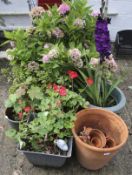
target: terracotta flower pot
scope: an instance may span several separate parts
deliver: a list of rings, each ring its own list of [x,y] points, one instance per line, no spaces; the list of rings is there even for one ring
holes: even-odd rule
[[[74,128],[72,130],[75,140],[77,158],[81,165],[86,168],[92,170],[96,170],[101,168],[108,163],[111,159],[122,147],[126,142],[128,137],[128,130],[126,125],[122,119],[116,114],[110,111],[109,111],[102,109],[96,109],[92,108],[94,109],[86,109],[81,111],[77,113],[77,119],[76,119]],[[85,127],[94,128],[100,130],[106,135],[106,140],[107,138],[110,142],[110,138],[113,138],[110,143],[112,143],[114,147],[109,146],[106,148],[98,148],[85,143],[80,139],[78,135],[82,130],[85,125]],[[114,143],[112,142],[114,139]]]
[[[91,130],[90,134],[89,132],[90,139],[91,137],[90,142],[91,142],[93,146],[100,148],[103,148],[106,144],[106,138],[104,134],[104,133],[97,129],[92,129],[94,130]]]

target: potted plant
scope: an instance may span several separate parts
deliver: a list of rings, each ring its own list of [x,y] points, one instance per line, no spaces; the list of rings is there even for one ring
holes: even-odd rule
[[[37,86],[35,86],[31,85],[30,87],[25,83],[23,83],[19,85],[19,88],[14,92],[16,93],[11,93],[5,103],[6,110],[5,115],[5,116],[12,128],[19,130],[19,123],[22,122],[28,122],[34,118],[35,118],[35,113],[38,109],[38,107],[41,101],[42,97],[42,93],[41,89]]]
[[[118,88],[118,86],[122,81],[122,75],[119,75],[119,73],[117,69],[117,66],[113,58],[112,58],[109,60],[107,59],[100,64],[99,61],[99,59],[95,58],[91,58],[90,62],[87,65],[87,67],[81,70],[78,69],[79,75],[77,79],[75,79],[74,84],[75,82],[76,89],[78,89],[80,93],[84,97],[90,102],[92,108],[93,107],[100,108],[104,108],[113,112],[119,113],[124,106],[125,106],[126,100],[124,93]]]
[[[23,152],[29,161],[35,165],[44,166],[48,166],[59,167],[63,165],[66,159],[71,156],[72,150],[72,136],[71,129],[73,125],[75,118],[75,112],[79,106],[83,108],[87,106],[87,102],[83,98],[77,94],[73,92],[68,90],[63,86],[59,86],[55,84],[48,89],[47,89],[44,95],[40,105],[38,107],[38,112],[36,113],[36,117],[33,121],[22,123],[20,125],[19,131],[11,130],[7,131],[7,135],[16,139],[19,143],[19,150]]]
[[[116,114],[110,111],[102,109],[96,109],[92,108],[94,109],[86,109],[81,111],[77,113],[77,117],[74,126],[72,130],[75,140],[77,158],[81,165],[86,168],[92,170],[96,170],[101,168],[109,162],[112,158],[123,146],[126,142],[128,137],[128,130],[126,125],[122,119]]]

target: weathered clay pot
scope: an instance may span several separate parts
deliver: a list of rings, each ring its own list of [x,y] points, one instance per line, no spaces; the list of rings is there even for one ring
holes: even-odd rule
[[[128,130],[126,125],[122,119],[116,114],[110,111],[109,111],[102,109],[96,109],[92,108],[94,109],[86,109],[81,111],[77,113],[77,119],[76,119],[74,128],[72,130],[75,140],[77,158],[81,165],[86,168],[92,170],[96,170],[101,168],[108,163],[111,159],[122,147],[126,142],[128,137]],[[110,137],[114,139],[115,145],[114,147],[106,148],[98,148],[85,143],[80,139],[78,135],[82,130],[84,126],[93,128],[101,130],[105,135]]]

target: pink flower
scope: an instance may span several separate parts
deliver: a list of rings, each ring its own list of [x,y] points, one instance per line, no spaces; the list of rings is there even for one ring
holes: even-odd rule
[[[60,29],[57,27],[52,31],[52,35],[57,38],[63,38],[64,36],[64,32]]]
[[[59,92],[60,96],[66,96],[67,95],[66,88],[64,86],[60,86]]]
[[[81,57],[81,53],[79,49],[75,48],[74,49],[70,49],[69,52],[69,54],[73,61],[76,60],[80,59]]]
[[[112,72],[116,72],[118,69],[117,63],[115,61],[112,54],[111,54],[108,59],[105,59],[105,62],[108,67]]]
[[[79,18],[78,18],[74,21],[74,25],[81,28],[84,28],[86,24],[85,22],[86,21]]]
[[[70,11],[70,6],[65,3],[63,3],[59,6],[58,10],[61,15],[65,15],[66,13]]]
[[[93,12],[92,10],[91,16],[96,17],[100,14],[100,11],[98,10],[94,10]]]
[[[42,61],[44,62],[42,63],[48,63],[50,61],[50,57],[47,55],[43,55]]]
[[[70,70],[68,71],[67,72],[67,73],[71,79],[74,79],[78,77],[78,73],[74,71]]]

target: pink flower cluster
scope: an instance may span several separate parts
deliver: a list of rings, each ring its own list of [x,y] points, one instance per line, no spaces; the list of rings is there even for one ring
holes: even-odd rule
[[[118,69],[117,63],[115,61],[112,54],[109,56],[109,59],[105,59],[105,62],[108,67],[112,72],[116,72]]]
[[[80,28],[84,28],[86,24],[85,20],[83,20],[79,18],[78,18],[74,21],[74,25]]]
[[[76,67],[81,68],[83,66],[83,62],[81,58],[81,53],[79,49],[75,48],[74,49],[70,49],[69,51],[69,55],[71,58],[73,62]]]
[[[44,62],[42,63],[48,63],[51,59],[56,58],[57,58],[59,53],[58,54],[58,50],[54,48],[55,49],[51,49],[48,53],[49,54],[43,55],[42,61]]]
[[[64,32],[60,29],[57,27],[52,31],[52,35],[57,38],[63,38],[64,36]]]
[[[96,17],[100,15],[100,11],[98,10],[94,10],[93,12],[92,10],[91,16]]]
[[[69,52],[70,57],[75,60],[81,58],[81,53],[79,49],[75,48],[74,49],[70,49]]]
[[[58,10],[60,15],[64,15],[70,11],[70,6],[68,4],[64,3],[63,3],[59,6]]]

